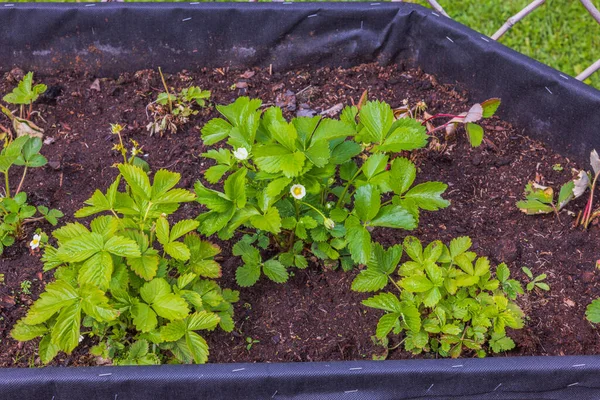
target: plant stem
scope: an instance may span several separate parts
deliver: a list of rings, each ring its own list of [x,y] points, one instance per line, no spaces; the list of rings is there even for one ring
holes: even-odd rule
[[[9,176],[8,169],[4,172],[5,176],[5,181],[6,197],[10,198],[11,197],[10,193]]]
[[[27,119],[29,120],[31,117],[32,112],[32,108],[33,102],[30,102],[29,107]]]
[[[160,74],[163,85],[166,91],[168,100],[169,108],[169,112],[172,113],[173,109],[170,92],[165,80],[164,76],[160,67],[158,69]]]
[[[591,222],[592,218],[593,201],[594,193],[598,178],[599,178],[600,174],[600,172],[595,175],[595,176],[592,184],[590,196],[588,203],[586,207],[586,211],[584,214],[584,229],[587,229],[590,222]]]
[[[432,116],[426,119],[422,122],[422,125],[425,125],[428,121],[439,118],[461,118],[460,116],[452,114],[444,114],[440,113]]]
[[[311,208],[319,214],[324,220],[328,218],[319,210],[310,204],[301,201],[297,201],[296,203],[300,203],[307,206]],[[298,219],[298,210],[297,212],[297,221]]]
[[[359,168],[355,174],[347,183],[343,191],[336,204],[336,208],[340,206],[348,191],[349,187],[359,175],[362,169],[362,168],[363,167]]]
[[[15,195],[19,193],[21,189],[24,182],[25,178],[28,168],[29,167],[25,166],[22,177],[16,191]]]

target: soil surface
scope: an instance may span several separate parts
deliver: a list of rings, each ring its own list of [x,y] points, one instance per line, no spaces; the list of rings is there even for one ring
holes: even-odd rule
[[[595,224],[586,232],[571,227],[575,218],[562,211],[561,216],[525,216],[514,206],[529,179],[556,187],[570,179],[575,164],[513,126],[495,117],[483,123],[489,141],[472,150],[461,128],[455,138],[443,139],[441,149],[418,152],[417,158],[420,181],[437,180],[450,184],[445,196],[453,204],[445,210],[422,213],[419,228],[411,233],[425,242],[440,239],[447,243],[456,236],[469,235],[473,240],[475,252],[489,256],[496,263],[507,262],[515,278],[526,281],[520,267],[529,266],[535,274],[547,273],[551,292],[533,291],[517,300],[527,315],[526,328],[510,333],[518,346],[506,356],[600,354],[600,332],[584,319],[585,307],[600,294],[595,261],[599,258],[600,228]],[[32,203],[61,209],[65,215],[60,224],[75,220],[72,215],[97,187],[104,191],[118,173],[112,165],[120,161],[120,155],[112,150],[116,137],[110,133],[110,123],[127,124],[124,136],[140,142],[153,172],[164,167],[183,174],[180,186],[190,189],[210,163],[199,156],[204,150],[198,128],[218,114],[213,106],[205,108],[177,133],[150,137],[145,128],[147,124],[146,106],[162,90],[158,73],[146,70],[112,79],[61,71],[51,76],[34,76],[50,88],[35,108],[44,119],[33,118],[45,131],[46,144],[41,151],[50,160],[47,166],[31,170],[24,187]],[[232,334],[217,331],[205,335],[210,343],[210,362],[255,362],[322,361],[369,359],[383,351],[371,341],[380,314],[359,304],[368,295],[351,292],[350,285],[357,272],[345,273],[312,265],[306,270],[297,270],[286,285],[261,279],[254,287],[240,290],[241,299],[236,308],[236,331]],[[438,84],[433,76],[395,66],[365,65],[350,69],[296,70],[284,73],[266,70],[214,70],[188,71],[166,76],[170,86],[182,88],[193,84],[212,91],[211,103],[228,104],[241,94],[262,99],[265,105],[280,104],[288,118],[298,114],[336,112],[336,105],[356,102],[367,88],[370,98],[384,100],[396,108],[405,99],[427,102],[429,113],[466,111],[473,102],[459,87]],[[0,367],[23,367],[39,365],[36,341],[20,344],[10,338],[9,331],[52,278],[52,273],[43,273],[39,254],[31,254],[27,244],[38,226],[50,234],[52,227],[46,223],[27,225],[27,237],[8,248],[0,258],[0,274],[4,274],[4,282],[0,284]],[[86,339],[72,355],[58,355],[52,365],[93,365],[96,361],[87,354],[91,341]],[[218,243],[222,246],[223,286],[238,289],[233,275],[240,261],[231,255],[229,243]],[[401,242],[408,232],[382,229],[374,231],[374,239],[388,245]],[[0,83],[0,96],[9,92],[14,85],[13,74],[7,74]],[[201,212],[201,206],[195,203],[182,206],[182,213],[191,218]],[[415,357],[399,348],[390,352],[390,360]],[[586,199],[580,199],[566,207],[575,212],[582,209]],[[247,351],[246,337],[259,341]],[[21,288],[24,281],[32,282],[29,291]],[[20,170],[10,180],[16,185]]]

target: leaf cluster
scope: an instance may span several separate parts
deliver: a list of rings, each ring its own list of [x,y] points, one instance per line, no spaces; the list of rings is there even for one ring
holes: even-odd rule
[[[416,354],[423,352],[434,352],[442,356],[459,357],[466,350],[474,351],[479,356],[484,356],[490,350],[496,353],[512,349],[516,345],[506,334],[506,328],[519,329],[523,327],[523,313],[513,300],[524,291],[517,281],[509,279],[510,273],[505,264],[498,265],[494,279],[488,258],[478,256],[470,250],[471,241],[467,236],[453,239],[448,246],[439,241],[432,242],[424,248],[418,239],[410,236],[405,238],[403,245],[396,245],[386,250],[379,244],[374,245],[366,267],[353,281],[352,289],[361,292],[380,292],[362,302],[365,306],[386,311],[377,324],[376,335],[380,340],[392,333],[396,335],[402,334],[405,349]],[[403,251],[410,259],[399,265]],[[390,284],[398,294],[389,291]]]
[[[5,147],[0,152],[0,171],[4,176],[4,195],[0,196],[0,255],[5,248],[13,244],[17,238],[23,238],[23,225],[28,222],[32,222],[39,219],[44,219],[53,225],[57,224],[57,219],[63,216],[62,212],[42,206],[36,207],[27,203],[27,193],[21,190],[28,169],[43,166],[47,163],[47,159],[40,153],[42,142],[41,138],[24,135],[7,142]],[[24,167],[21,181],[15,195],[11,195],[9,172],[12,166]],[[38,211],[41,217],[35,218]]]
[[[176,133],[179,127],[185,125],[189,120],[191,116],[198,114],[196,107],[202,108],[206,106],[206,101],[210,98],[211,92],[200,88],[196,86],[191,86],[173,94],[168,90],[159,94],[153,103],[149,104],[147,108],[151,115],[151,122],[146,126],[151,135],[157,133],[161,135],[165,132]]]
[[[156,171],[152,183],[144,169],[128,164],[120,164],[118,177],[105,193],[97,189],[76,214],[80,219],[101,213],[86,226],[80,223],[70,223],[54,231],[52,235],[57,241],[57,247],[46,245],[43,257],[45,271],[55,270],[56,281],[49,284],[25,317],[16,324],[11,334],[16,340],[25,341],[41,336],[39,355],[45,364],[62,351],[69,353],[79,344],[82,335],[97,338],[100,343],[91,350],[94,354],[113,359],[116,364],[153,364],[169,358],[182,363],[205,363],[209,354],[207,342],[197,331],[212,330],[218,325],[227,332],[233,329],[233,303],[238,301],[238,292],[220,288],[213,279],[221,276],[221,267],[213,258],[221,251],[217,246],[201,239],[194,231],[199,223],[193,220],[181,220],[173,224],[167,219],[183,203],[193,201],[196,196],[187,190],[175,187],[180,179],[180,174],[164,170]],[[118,191],[122,179],[125,183],[125,191]]]
[[[198,181],[195,186],[197,201],[208,209],[198,217],[199,231],[207,236],[215,235],[224,240],[231,239],[238,230],[251,229],[253,234],[269,235],[269,246],[276,256],[263,262],[257,248],[247,238],[233,249],[243,262],[236,276],[240,286],[252,286],[263,274],[275,282],[285,282],[289,275],[287,267],[305,268],[308,264],[307,253],[347,270],[355,265],[366,263],[371,253],[371,231],[377,228],[416,229],[421,210],[434,211],[448,206],[449,202],[441,197],[448,185],[440,182],[415,183],[418,169],[411,160],[396,154],[423,148],[427,145],[428,137],[421,123],[411,118],[396,119],[390,106],[384,102],[368,101],[360,107],[345,107],[339,119],[317,117],[298,117],[286,122],[279,107],[271,107],[261,112],[261,100],[240,97],[230,105],[216,107],[223,117],[212,119],[202,128],[202,138],[206,147],[224,143],[228,146],[210,149],[202,155],[216,162],[204,174],[205,180],[215,188]]]

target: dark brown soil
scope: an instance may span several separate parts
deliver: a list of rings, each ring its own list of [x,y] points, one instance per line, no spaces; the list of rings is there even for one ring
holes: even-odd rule
[[[456,236],[471,235],[476,251],[498,262],[506,261],[517,278],[526,278],[519,268],[529,266],[535,274],[547,273],[551,292],[532,292],[519,301],[527,315],[526,328],[512,333],[518,347],[507,355],[567,355],[600,353],[599,331],[584,319],[585,306],[600,294],[595,262],[599,255],[600,229],[595,225],[586,232],[571,228],[573,218],[562,212],[560,222],[555,216],[527,217],[514,207],[528,180],[537,178],[542,183],[556,186],[569,180],[574,164],[507,123],[494,118],[483,123],[490,142],[472,150],[460,130],[445,150],[419,153],[420,180],[438,180],[450,184],[446,196],[453,203],[448,209],[422,215],[419,229],[411,233],[426,241],[440,239],[447,242]],[[111,149],[116,138],[110,134],[110,123],[128,124],[124,135],[142,144],[152,169],[167,168],[182,173],[182,186],[190,189],[210,163],[199,157],[203,150],[198,128],[218,113],[211,107],[203,111],[175,135],[149,137],[144,128],[147,123],[145,107],[161,88],[157,72],[143,71],[116,79],[100,79],[100,91],[89,88],[97,77],[64,72],[35,78],[49,84],[49,95],[36,107],[46,121],[36,120],[53,142],[41,149],[51,163],[32,171],[25,186],[32,202],[60,209],[67,215],[60,223],[74,220],[71,216],[97,187],[104,191],[117,174],[113,166],[121,157]],[[369,359],[382,350],[371,341],[379,314],[360,305],[366,295],[351,292],[350,285],[356,273],[326,270],[315,266],[297,271],[285,286],[262,280],[254,287],[241,290],[241,299],[236,308],[236,330],[233,335],[218,331],[208,335],[212,362],[265,362]],[[207,70],[186,72],[168,77],[170,85],[182,87],[193,84],[212,91],[212,102],[225,105],[241,94],[260,98],[267,104],[282,104],[288,117],[305,108],[320,112],[341,103],[357,102],[365,88],[371,97],[399,106],[406,97],[412,102],[425,100],[431,113],[465,111],[473,101],[457,87],[439,85],[433,77],[413,70],[368,65],[350,69],[299,70],[283,73],[255,70],[245,74],[243,70]],[[0,284],[0,367],[37,365],[36,343],[18,344],[8,336],[11,328],[53,276],[43,273],[38,254],[30,254],[28,248],[31,232],[39,226],[49,233],[49,224],[31,225],[26,239],[17,242],[0,257],[0,270],[6,282]],[[220,243],[224,249],[222,286],[235,288],[234,272],[240,261],[230,256],[230,244]],[[71,356],[59,356],[53,365],[92,365],[94,361],[87,352],[87,340]],[[374,238],[388,245],[401,242],[407,231],[378,230]],[[187,204],[182,212],[191,217],[201,211],[199,204]],[[0,84],[0,94],[5,95],[13,85],[5,77]],[[391,359],[413,357],[400,349],[390,352]],[[31,295],[21,291],[21,281],[32,281]],[[568,207],[574,211],[583,208],[583,198]],[[260,341],[246,351],[246,337]],[[551,167],[559,163],[564,169],[559,172]]]

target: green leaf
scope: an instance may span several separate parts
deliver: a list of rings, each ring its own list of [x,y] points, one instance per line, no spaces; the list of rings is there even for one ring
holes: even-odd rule
[[[368,143],[383,143],[384,139],[388,133],[393,123],[394,119],[393,113],[389,104],[377,101],[367,101],[362,107],[359,112],[359,119],[364,128],[360,131],[358,140]]]
[[[558,209],[560,210],[566,206],[566,204],[574,198],[574,193],[573,191],[575,187],[575,184],[573,180],[571,180],[562,186],[559,193],[558,202]]]
[[[515,344],[513,340],[509,337],[497,334],[492,334],[490,342],[489,341],[490,346],[494,353],[498,353],[510,350],[514,348]]]
[[[464,236],[453,239],[450,243],[449,249],[452,258],[456,258],[459,255],[464,253],[469,250],[472,245],[471,238]]]
[[[81,235],[85,235],[89,233],[89,230],[83,225],[79,223],[69,223],[53,231],[52,234],[59,242],[63,244],[72,239],[80,237]]]
[[[155,173],[152,187],[151,198],[154,199],[166,193],[176,185],[180,180],[182,176],[178,173],[174,172],[163,169],[161,169]]]
[[[278,209],[274,207],[270,207],[265,214],[259,214],[251,217],[250,221],[255,228],[276,234],[281,231],[281,218]]]
[[[376,216],[379,211],[381,204],[380,192],[374,187],[368,184],[358,188],[356,191],[354,198],[355,198],[354,209],[358,217],[363,221],[370,221]]]
[[[378,214],[369,224],[371,226],[395,228],[397,229],[414,230],[417,226],[417,221],[412,214],[401,206],[393,205],[388,205],[383,207],[382,207]]]
[[[162,317],[171,320],[175,320],[185,318],[189,313],[189,309],[186,301],[181,296],[171,293],[158,296],[152,303],[152,307],[157,314]]]
[[[586,317],[590,322],[595,323],[600,323],[600,299],[595,299],[587,306],[586,311]]]
[[[415,186],[406,193],[404,197],[413,201],[419,208],[430,211],[435,211],[446,207],[451,203],[440,196],[447,189],[448,185],[440,182],[427,182]]]
[[[155,312],[148,305],[137,300],[134,300],[132,307],[130,309],[131,314],[133,318],[133,323],[138,331],[143,332],[149,332],[155,329],[158,323],[157,316]]]
[[[20,104],[24,105],[32,103],[38,99],[39,95],[43,93],[47,90],[47,86],[43,84],[40,84],[33,86],[33,72],[28,72],[13,90],[12,92],[4,96],[3,100],[8,103],[13,104]]]
[[[186,320],[181,319],[179,320],[173,321],[164,326],[160,330],[160,335],[163,340],[167,342],[174,342],[180,339],[187,333],[188,329],[187,325]]]
[[[174,258],[178,260],[183,261],[189,260],[191,254],[190,251],[184,243],[178,242],[170,242],[163,247],[165,252]]]
[[[388,156],[382,153],[374,153],[366,160],[361,169],[369,181],[372,177],[383,172],[386,170],[388,160]]]
[[[142,298],[146,303],[151,304],[155,302],[157,298],[167,294],[171,293],[171,288],[169,284],[165,279],[161,278],[156,278],[151,281],[144,284],[140,289],[140,294]]]
[[[247,199],[246,196],[246,177],[247,169],[242,168],[237,171],[229,176],[225,181],[224,186],[224,191],[226,195],[237,207],[241,208],[245,207]]]
[[[219,118],[212,118],[209,122],[205,124],[201,131],[202,139],[205,145],[211,145],[223,140],[228,137],[230,132],[233,126],[223,119]]]
[[[49,363],[57,355],[60,350],[60,348],[52,342],[51,335],[47,335],[42,338],[39,344],[39,348],[38,352],[41,362],[45,364]]]
[[[404,321],[412,332],[419,332],[421,329],[421,315],[418,308],[413,304],[405,301],[401,303],[401,314]]]
[[[483,118],[489,118],[494,115],[501,103],[501,100],[498,98],[491,98],[481,103],[481,105],[483,109],[483,115],[482,113]]]
[[[214,165],[209,168],[205,171],[204,176],[207,181],[212,184],[216,184],[220,181],[224,174],[228,172],[230,168],[228,165]]]
[[[134,194],[143,198],[143,199],[150,200],[152,196],[152,190],[148,176],[141,168],[137,167],[127,164],[119,164],[118,166],[119,170]]]
[[[434,287],[433,283],[426,277],[421,275],[415,275],[402,279],[400,283],[402,287],[410,292],[419,293],[426,292],[430,290]]]
[[[113,261],[111,256],[107,251],[102,251],[95,254],[87,260],[85,262],[79,271],[78,278],[78,284],[83,285],[88,284],[95,285],[104,290],[106,290],[109,286],[113,271]]]
[[[108,239],[104,245],[104,250],[114,255],[121,257],[140,257],[141,255],[138,244],[134,240],[121,236],[113,236]]]
[[[240,287],[248,287],[253,285],[257,282],[260,277],[261,269],[259,264],[245,264],[244,266],[240,267],[236,270],[236,281]]]
[[[279,261],[275,260],[269,260],[264,263],[263,267],[263,271],[266,276],[273,281],[277,283],[285,283],[288,279],[288,273],[285,267]]]
[[[10,334],[14,339],[22,342],[31,340],[38,337],[43,335],[48,332],[48,328],[44,324],[32,325],[26,324],[23,320],[19,320],[13,327]]]
[[[188,330],[212,330],[218,325],[220,321],[220,317],[216,314],[204,311],[200,311],[190,315],[187,321],[187,326]]]
[[[104,246],[104,241],[102,235],[95,233],[87,233],[70,240],[58,249],[57,256],[62,260],[68,262],[80,262],[103,250]]]
[[[196,363],[201,364],[205,363],[208,359],[209,351],[208,345],[204,339],[199,335],[193,332],[187,332],[185,336],[187,345],[191,352],[194,360]]]
[[[497,266],[496,271],[496,275],[501,282],[503,282],[507,281],[510,275],[510,271],[509,269],[505,263],[502,263]]]
[[[423,262],[423,250],[421,242],[415,237],[411,236],[408,236],[404,239],[403,246],[407,255],[413,260],[419,263]]]
[[[484,134],[483,128],[479,125],[474,123],[468,122],[465,127],[468,135],[469,141],[472,147],[476,147],[480,146],[483,140]]]
[[[181,220],[174,225],[171,230],[170,234],[169,241],[173,242],[182,236],[194,230],[199,226],[199,222],[192,220]]]
[[[376,146],[378,151],[387,152],[395,152],[408,151],[425,147],[429,138],[423,125],[415,119],[409,118],[402,118],[395,121],[391,128],[392,130],[380,146]]]
[[[388,276],[384,273],[371,269],[367,269],[360,272],[353,281],[351,286],[352,290],[359,292],[373,292],[378,291],[382,289],[387,285],[388,281]]]
[[[400,317],[400,313],[388,313],[390,314],[385,314],[379,319],[376,330],[376,336],[380,339],[385,338],[392,330],[397,324]]]
[[[348,244],[348,249],[354,261],[359,264],[366,264],[369,259],[371,252],[371,235],[363,225],[348,224],[346,225]]]
[[[291,178],[299,175],[302,170],[303,169],[306,157],[302,151],[292,151],[278,144],[266,144],[268,145],[256,146],[254,153],[254,161],[260,170],[270,173],[275,173],[282,172],[286,177]]]
[[[119,314],[119,312],[111,308],[108,303],[109,299],[105,296],[104,292],[95,286],[85,285],[80,290],[80,294],[82,299],[81,306],[85,314],[92,316],[96,320],[101,322],[114,320]]]
[[[392,176],[390,183],[394,193],[400,195],[406,192],[414,182],[416,175],[416,166],[409,160],[403,157],[399,157],[393,160],[390,171]]]
[[[75,347],[79,344],[81,316],[81,308],[79,303],[74,303],[62,309],[57,318],[51,333],[51,341],[66,353],[70,354]]]
[[[158,253],[155,249],[149,248],[140,257],[136,258],[131,257],[127,258],[127,264],[131,267],[132,271],[142,278],[148,281],[152,280],[156,276],[157,268],[158,270],[159,258]]]
[[[394,294],[385,292],[374,296],[362,301],[362,304],[368,307],[379,309],[393,313],[402,313],[402,304]]]
[[[31,307],[26,317],[22,320],[24,324],[33,325],[38,325],[48,320],[56,313],[60,310],[74,304],[79,298],[75,290],[70,284],[63,280],[58,280],[46,285],[45,292],[41,294],[39,298]]]

